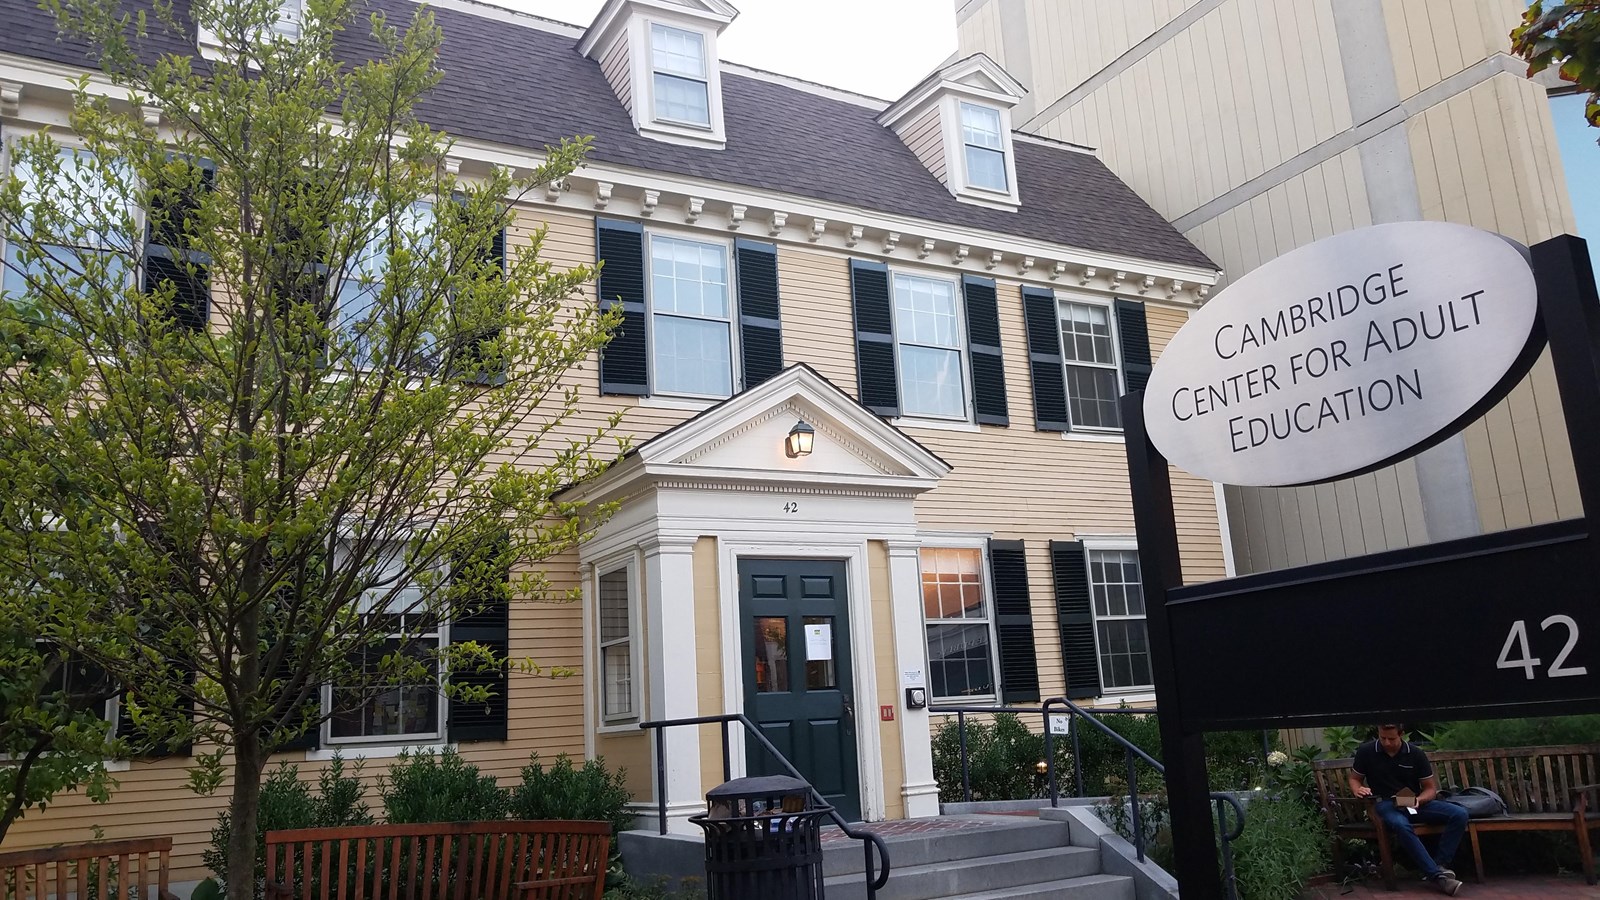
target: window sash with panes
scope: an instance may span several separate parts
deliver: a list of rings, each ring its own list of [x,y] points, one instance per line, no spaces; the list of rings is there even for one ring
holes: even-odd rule
[[[631,570],[626,567],[600,575],[598,579],[598,627],[600,662],[602,674],[601,703],[602,718],[607,722],[630,719],[635,716],[631,623]]]
[[[386,220],[377,222],[367,243],[352,256],[339,282],[333,315],[335,327],[349,342],[347,355],[339,364],[355,369],[367,369],[374,363],[375,339],[383,332],[382,321],[374,318],[375,308],[381,298],[388,273],[391,235],[396,236],[404,247],[420,255],[427,253],[435,233],[435,208],[431,201],[417,201],[404,210],[392,229]],[[425,335],[416,345],[417,358],[405,362],[405,368],[418,371],[426,370],[430,365],[434,340]]]
[[[421,664],[426,673],[420,681],[387,685],[341,685],[335,682],[324,687],[329,714],[327,726],[329,744],[436,741],[443,737],[443,708],[439,657],[446,640],[445,630],[438,617],[425,610],[423,586],[414,581],[403,581],[405,567],[404,546],[396,541],[386,551],[375,553],[362,575],[368,584],[358,605],[362,614],[376,617],[385,628],[386,637],[357,652],[350,662],[353,667],[375,675],[386,657],[399,652]],[[347,552],[345,544],[340,544],[340,553]]]
[[[901,413],[907,416],[966,420],[969,415],[963,355],[963,336],[955,282],[942,279],[895,273],[893,277],[894,323],[901,391]]]
[[[300,37],[303,11],[302,0],[281,0],[278,18],[273,28],[274,34],[291,40],[296,40]]]
[[[660,24],[651,24],[651,44],[654,102],[654,115],[657,120],[707,127],[711,126],[710,97],[704,36],[696,32]]]
[[[729,283],[728,251],[726,245],[658,235],[650,235],[650,291],[653,393],[716,398],[730,397],[734,390],[734,345],[733,306]]]
[[[1112,309],[1105,304],[1059,301],[1060,329],[1070,424],[1075,429],[1121,430],[1119,404],[1121,390]]]
[[[1102,688],[1108,692],[1151,688],[1153,684],[1143,591],[1137,551],[1129,549],[1088,549],[1090,587],[1094,605],[1095,633]]]
[[[992,614],[982,577],[983,553],[977,548],[925,548],[919,553],[928,659],[928,683],[933,700],[967,700],[996,696]]]
[[[1009,190],[1006,166],[1004,142],[999,111],[992,108],[963,102],[961,106],[961,122],[967,178],[969,186],[1002,192]]]
[[[65,147],[60,149],[60,167],[50,193],[59,197],[78,198],[86,202],[73,202],[73,209],[57,208],[53,225],[82,237],[76,244],[41,244],[42,257],[23,262],[23,247],[16,232],[0,232],[0,243],[4,243],[3,269],[0,273],[0,292],[13,298],[26,294],[31,279],[37,281],[59,277],[68,279],[84,272],[84,257],[93,254],[107,257],[109,275],[126,279],[131,276],[126,259],[136,243],[132,235],[119,234],[106,222],[132,222],[138,217],[131,199],[114,194],[114,186],[101,180],[93,169],[89,151]],[[41,202],[45,196],[39,177],[25,161],[14,160],[10,173],[22,184],[22,203],[30,205]],[[38,223],[30,214],[20,224],[23,235],[32,236],[46,223]]]

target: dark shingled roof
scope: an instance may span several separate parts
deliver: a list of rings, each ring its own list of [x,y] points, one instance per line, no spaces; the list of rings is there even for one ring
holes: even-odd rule
[[[557,143],[565,136],[593,134],[592,160],[773,191],[876,211],[1125,256],[1215,269],[1215,265],[1092,154],[1021,140],[1014,142],[1021,209],[1011,212],[958,202],[891,131],[876,123],[877,111],[845,100],[725,70],[722,77],[726,146],[723,151],[663,143],[639,136],[594,61],[579,55],[574,37],[452,9],[433,10],[445,37],[441,52],[442,83],[418,105],[420,118],[451,134],[531,149]],[[54,20],[29,0],[0,0],[7,7],[0,33],[0,51],[72,65],[90,65],[86,44],[58,39]],[[358,23],[342,39],[342,52],[350,59],[368,58],[378,50]],[[409,0],[367,0],[396,23],[408,20],[416,6]],[[193,44],[172,34],[151,34],[149,50],[190,53]],[[180,18],[186,15],[188,0],[176,0]]]

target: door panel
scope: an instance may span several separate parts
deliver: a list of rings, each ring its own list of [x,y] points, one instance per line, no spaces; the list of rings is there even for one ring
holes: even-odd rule
[[[860,819],[859,779],[845,564],[837,560],[741,559],[738,566],[740,587],[742,654],[745,683],[745,712],[784,755],[848,821]],[[751,775],[784,773],[755,742],[749,742],[747,765]]]

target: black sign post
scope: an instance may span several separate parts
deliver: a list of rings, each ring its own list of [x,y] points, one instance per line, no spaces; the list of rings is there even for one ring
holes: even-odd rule
[[[1223,894],[1217,867],[1202,736],[1207,731],[1328,723],[1567,714],[1600,710],[1600,301],[1585,243],[1565,235],[1532,247],[1532,263],[1585,516],[1578,519],[1183,587],[1168,463],[1146,436],[1142,392],[1123,397],[1122,405],[1169,796],[1177,877],[1187,900],[1220,900]]]

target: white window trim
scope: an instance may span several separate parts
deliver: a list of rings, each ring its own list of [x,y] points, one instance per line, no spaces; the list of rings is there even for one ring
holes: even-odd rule
[[[896,417],[896,422],[929,428],[946,428],[956,426],[950,430],[965,430],[961,425],[974,424],[972,376],[970,368],[970,352],[966,330],[965,298],[960,279],[943,273],[936,274],[910,269],[890,267],[888,276],[896,374],[896,384],[902,416]],[[962,381],[963,414],[958,417],[906,411],[903,364],[904,356],[900,348],[905,345],[944,350],[953,350],[957,353]],[[903,339],[899,309],[895,293],[895,278],[902,276],[949,283],[953,289],[956,346],[952,348],[916,343]]]
[[[397,756],[399,749],[408,747],[435,748],[447,742],[447,726],[449,699],[445,694],[444,685],[448,677],[448,672],[441,657],[435,677],[438,700],[436,716],[437,730],[432,733],[387,734],[362,737],[333,737],[332,732],[332,682],[323,682],[319,689],[321,712],[324,717],[319,730],[319,749],[373,747],[394,749]],[[442,650],[450,645],[449,622],[440,622],[434,633],[438,648]]]
[[[1070,366],[1081,366],[1103,369],[1109,368],[1115,373],[1119,394],[1126,391],[1126,387],[1119,325],[1116,314],[1114,299],[1097,298],[1085,294],[1064,292],[1057,290],[1054,294],[1056,306],[1055,313],[1055,329],[1063,372],[1064,388],[1067,404],[1067,420],[1071,430],[1063,436],[1069,436],[1076,432],[1081,439],[1093,435],[1115,436],[1119,440],[1126,430],[1122,427],[1087,426],[1073,421],[1071,407],[1072,401],[1067,371]],[[1109,367],[1101,363],[1069,361],[1065,349],[1062,328],[1063,319],[1062,310],[1063,304],[1073,304],[1101,307],[1107,312],[1109,336],[1114,362]]]
[[[1010,148],[1005,136],[1006,115],[1002,109],[990,105],[957,98],[956,106],[958,131],[960,142],[964,183],[969,190],[988,192],[1000,196],[1009,197],[1014,179],[1011,162]],[[995,148],[972,144],[965,139],[965,112],[968,107],[978,110],[986,110],[995,114],[1001,147]],[[1005,184],[1001,187],[978,184],[973,180],[967,151],[970,147],[999,154],[1002,162],[1002,177]]]
[[[1113,688],[1108,688],[1102,665],[1099,625],[1101,618],[1096,610],[1096,589],[1090,565],[1090,554],[1096,551],[1138,551],[1137,540],[1135,536],[1091,536],[1079,535],[1078,539],[1084,547],[1086,575],[1090,593],[1090,611],[1094,626],[1095,656],[1101,689],[1100,696],[1131,701],[1141,699],[1146,695],[1153,697],[1154,683]],[[1135,617],[1111,617],[1107,621],[1132,621]],[[1146,623],[1146,635],[1148,644],[1148,605],[1145,617],[1137,617]],[[1141,559],[1140,566],[1142,575],[1143,563]]]
[[[942,698],[934,696],[931,674],[927,678],[929,709],[939,706],[999,705],[1001,686],[998,636],[988,546],[990,536],[930,533],[919,533],[920,545],[918,549],[918,601],[921,605],[922,570],[920,549],[958,549],[977,550],[979,554],[979,573],[987,614],[986,621],[989,638],[990,671],[995,690],[989,694]],[[931,673],[931,659],[928,655],[927,626],[930,622],[924,605],[918,610],[923,626],[920,638],[924,656],[924,672]],[[948,623],[953,620],[932,620],[933,624]]]
[[[712,66],[710,58],[709,36],[701,30],[659,21],[650,21],[646,31],[651,91],[649,117],[652,122],[677,128],[692,129],[711,132],[714,122],[711,107],[711,85],[710,70]],[[655,80],[658,75],[699,83],[706,89],[706,106],[707,121],[703,123],[666,117],[657,113],[654,91]],[[655,64],[655,41],[657,28],[698,37],[700,41],[702,73],[698,76],[658,69]]]
[[[593,566],[590,589],[594,601],[588,617],[592,631],[591,650],[594,655],[593,667],[597,677],[588,680],[593,686],[591,693],[597,734],[638,733],[637,724],[642,718],[643,680],[640,620],[642,588],[638,548],[629,547],[624,553],[614,555]],[[629,633],[630,687],[632,712],[625,716],[607,716],[605,712],[606,679],[601,648],[600,597],[600,578],[619,571],[627,571]]]
[[[973,94],[948,94],[940,101],[941,119],[949,189],[958,200],[1014,212],[1021,204],[1015,161],[1016,157],[1010,107]],[[961,103],[994,110],[999,113],[1003,160],[1007,188],[1000,190],[974,184],[969,176],[966,157],[966,146],[961,117]]]
[[[645,229],[645,301],[647,321],[647,377],[650,388],[649,398],[660,398],[664,400],[712,405],[742,392],[742,350],[739,325],[740,309],[732,239],[690,233]],[[656,343],[658,331],[655,327],[656,315],[653,272],[653,242],[657,237],[686,242],[718,246],[723,249],[727,284],[729,340],[730,392],[728,396],[659,390],[656,372]],[[701,319],[705,321],[721,321],[708,317],[663,312],[664,315]]]

